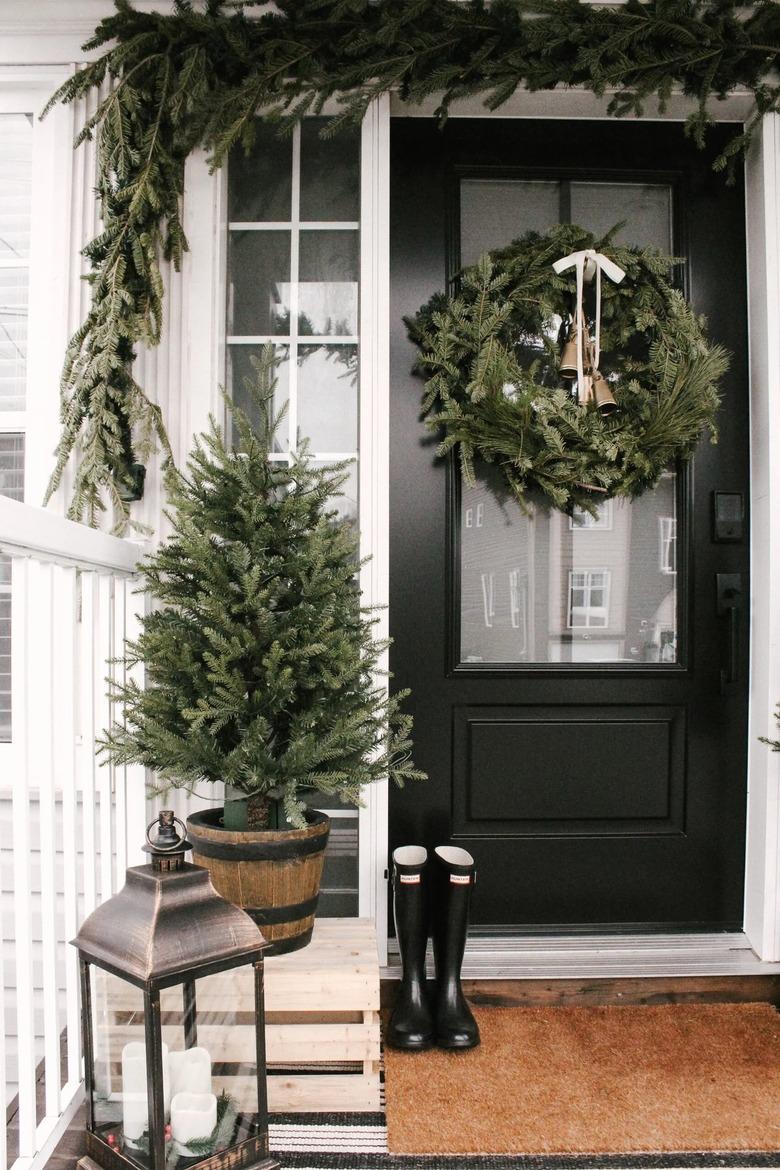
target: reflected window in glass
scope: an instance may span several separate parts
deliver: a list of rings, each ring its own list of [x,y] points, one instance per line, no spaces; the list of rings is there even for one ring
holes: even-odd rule
[[[33,117],[26,114],[0,114],[0,411],[21,411],[25,409],[26,391],[27,329],[31,214]]]

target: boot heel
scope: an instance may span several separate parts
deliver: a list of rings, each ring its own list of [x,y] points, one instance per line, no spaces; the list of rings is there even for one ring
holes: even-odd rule
[[[385,1041],[390,1047],[420,1052],[432,1047],[434,1042],[433,1019],[427,996],[425,962],[428,933],[428,853],[422,846],[403,846],[393,852],[393,912],[402,965],[402,976],[395,1004],[386,1030]]]

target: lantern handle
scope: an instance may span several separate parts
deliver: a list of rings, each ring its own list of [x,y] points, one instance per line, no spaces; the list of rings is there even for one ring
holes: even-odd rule
[[[169,810],[164,810],[147,826],[145,835],[147,843],[153,850],[165,852],[180,849],[186,838],[186,827],[181,819],[169,812]],[[150,832],[152,827],[156,825],[163,825],[173,827],[177,823],[183,830],[182,837],[170,843],[161,843],[159,839],[154,843],[151,839]]]

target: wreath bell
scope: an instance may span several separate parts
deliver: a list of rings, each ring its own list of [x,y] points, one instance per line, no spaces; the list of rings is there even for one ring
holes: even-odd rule
[[[569,335],[562,352],[559,368],[560,376],[568,380],[577,379],[577,396],[580,406],[593,401],[601,414],[606,416],[615,412],[618,407],[607,381],[599,370],[601,322],[601,271],[615,283],[621,283],[626,273],[605,255],[590,248],[569,254],[553,263],[553,268],[558,275],[572,267],[576,269],[576,304]],[[584,284],[592,281],[596,276],[596,304],[593,341],[591,341],[588,321],[584,309]]]

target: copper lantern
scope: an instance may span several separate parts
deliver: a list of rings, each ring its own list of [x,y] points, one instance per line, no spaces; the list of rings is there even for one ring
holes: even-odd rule
[[[216,894],[206,870],[185,862],[188,845],[172,812],[166,811],[146,830],[149,864],[128,869],[124,889],[89,915],[74,942],[80,958],[87,1123],[87,1156],[79,1162],[80,1170],[228,1170],[276,1170],[278,1163],[269,1157],[263,995],[263,953],[267,942],[248,915]],[[244,977],[254,987],[254,1011],[242,1011],[235,980]]]

